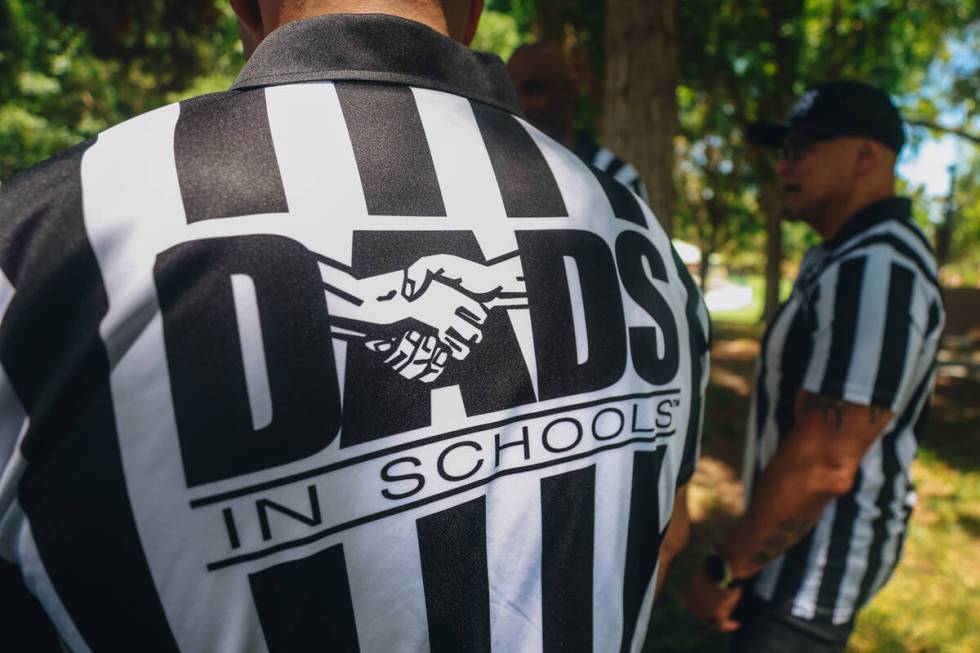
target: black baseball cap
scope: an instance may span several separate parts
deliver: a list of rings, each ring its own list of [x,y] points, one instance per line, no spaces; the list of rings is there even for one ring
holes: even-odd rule
[[[777,148],[781,146],[787,134],[792,131],[822,137],[849,136],[862,136],[876,139],[898,153],[905,141],[902,117],[888,95],[870,84],[854,81],[833,81],[816,85],[808,89],[798,100],[785,122],[760,121],[749,124],[746,136],[750,142],[766,147]]]

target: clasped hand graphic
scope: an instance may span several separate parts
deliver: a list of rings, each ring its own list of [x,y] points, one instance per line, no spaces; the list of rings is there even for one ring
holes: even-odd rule
[[[359,279],[333,269],[324,279],[335,334],[362,340],[367,348],[381,355],[382,362],[405,378],[431,384],[443,373],[450,357],[462,362],[483,339],[483,330],[490,312],[496,308],[518,308],[527,306],[526,289],[517,251],[486,265],[452,255],[444,254],[422,257],[405,270]]]

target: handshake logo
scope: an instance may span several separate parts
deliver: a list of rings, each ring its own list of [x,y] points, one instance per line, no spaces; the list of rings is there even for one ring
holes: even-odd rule
[[[443,373],[451,358],[462,362],[483,339],[483,329],[490,311],[495,309],[528,308],[527,295],[519,254],[516,250],[485,265],[453,255],[443,254],[421,257],[405,270],[357,279],[336,262],[320,260],[329,268],[324,274],[324,286],[329,298],[332,336],[362,342],[368,349],[381,355],[383,363],[405,378],[431,384]]]

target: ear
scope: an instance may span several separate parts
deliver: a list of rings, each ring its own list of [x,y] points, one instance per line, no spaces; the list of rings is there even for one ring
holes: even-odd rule
[[[484,0],[471,0],[469,10],[467,25],[462,41],[465,46],[469,47],[475,36],[481,15],[484,9],[485,4]]]
[[[856,154],[854,171],[856,176],[865,176],[878,168],[883,159],[882,145],[871,139],[859,139],[855,153]]]
[[[240,24],[240,30],[244,31],[253,36],[263,37],[263,25],[261,12],[259,4],[259,0],[231,0],[231,5],[239,20]]]

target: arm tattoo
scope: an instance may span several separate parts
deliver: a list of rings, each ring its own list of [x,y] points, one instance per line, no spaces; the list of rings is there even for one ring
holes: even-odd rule
[[[813,528],[814,524],[812,520],[785,519],[778,524],[778,532],[766,538],[761,549],[755,552],[750,559],[751,563],[763,567],[776,557],[780,555]]]
[[[875,425],[882,419],[887,415],[888,411],[887,409],[876,406],[869,406],[869,419],[871,424]]]
[[[806,393],[803,398],[802,407],[803,412],[820,412],[824,419],[829,421],[833,419],[834,427],[837,431],[841,428],[843,421],[843,416],[845,408],[845,402],[842,400]]]

